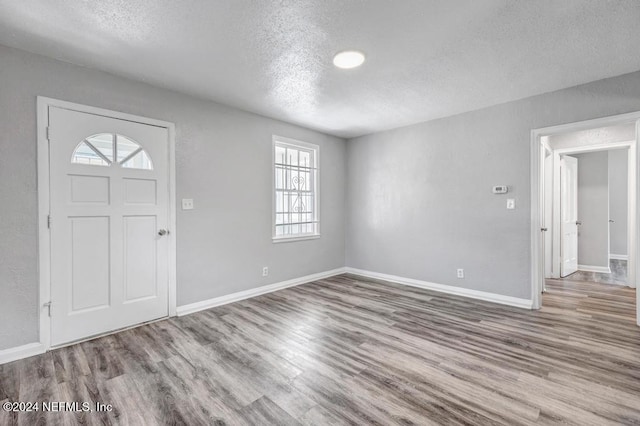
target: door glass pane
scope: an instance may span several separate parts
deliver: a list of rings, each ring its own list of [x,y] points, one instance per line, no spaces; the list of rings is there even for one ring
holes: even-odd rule
[[[128,138],[124,136],[117,134],[117,159],[119,163],[130,155],[135,151],[140,148],[140,145]]]
[[[114,138],[112,134],[103,133],[92,136],[86,139],[86,140],[111,162],[113,161],[114,142]]]
[[[110,165],[105,160],[86,143],[83,141],[78,145],[73,154],[72,159],[72,163],[105,166]]]
[[[149,157],[145,151],[140,151],[130,159],[123,163],[122,162],[122,167],[127,168],[137,169],[152,170],[153,166],[151,161]]]

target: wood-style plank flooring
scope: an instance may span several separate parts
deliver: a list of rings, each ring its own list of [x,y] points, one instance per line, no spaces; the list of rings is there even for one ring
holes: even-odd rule
[[[578,281],[584,281],[600,283],[623,285],[627,284],[627,260],[611,259],[609,263],[610,265],[611,273],[605,273],[581,271],[580,270],[562,279],[563,280]]]
[[[95,401],[112,404],[115,411],[99,413],[0,413],[0,425],[21,424],[189,424],[274,425],[305,424],[421,424],[502,424],[506,425],[549,424],[601,425],[640,423],[640,330],[634,322],[635,290],[618,286],[581,282],[549,281],[542,311],[530,311],[343,275],[174,319],[162,321],[0,366],[0,401]]]

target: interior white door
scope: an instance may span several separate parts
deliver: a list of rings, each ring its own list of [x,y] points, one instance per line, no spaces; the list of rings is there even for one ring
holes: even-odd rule
[[[55,346],[159,318],[168,316],[168,244],[166,230],[168,222],[168,132],[165,128],[54,107],[49,107],[51,254],[51,344]]]
[[[543,241],[544,253],[545,278],[553,278],[553,189],[553,154],[551,150],[544,149],[542,156],[543,190],[543,201],[541,227],[545,229]]]
[[[560,211],[561,217],[561,256],[562,258],[560,276],[565,277],[577,271],[578,269],[578,200],[577,196],[578,188],[578,160],[574,157],[564,155],[561,159],[560,163],[561,193]]]

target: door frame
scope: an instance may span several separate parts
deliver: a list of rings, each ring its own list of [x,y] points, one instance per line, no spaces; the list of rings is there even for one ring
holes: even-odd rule
[[[560,170],[560,160],[563,155],[568,155],[592,152],[599,152],[620,149],[628,149],[628,162],[630,167],[628,169],[628,191],[627,198],[628,202],[627,223],[628,229],[631,229],[631,218],[633,217],[635,205],[632,206],[630,202],[634,187],[633,177],[634,173],[632,161],[635,141],[627,141],[623,142],[616,142],[588,145],[566,148],[560,148],[552,150],[553,164],[553,176],[559,175]],[[560,229],[561,216],[560,212],[561,208],[553,208],[553,217],[551,230],[552,234],[552,246],[559,248],[553,251],[553,274],[554,278],[560,278],[559,272],[562,259],[562,243]],[[634,243],[631,232],[627,233],[629,287],[636,288],[634,280],[632,280],[631,271],[633,265],[634,274],[637,274],[637,267],[632,260],[631,251],[631,247]],[[557,185],[554,179],[554,184],[552,190],[554,200],[559,200],[559,207],[561,204],[561,191],[559,181]]]
[[[51,241],[49,229],[50,199],[50,159],[48,134],[49,112],[49,107],[56,107],[69,110],[165,128],[168,132],[168,189],[169,194],[168,213],[168,226],[171,232],[167,235],[168,239],[168,310],[170,318],[176,315],[177,295],[176,272],[176,238],[177,234],[176,219],[176,172],[175,149],[175,124],[170,122],[65,101],[46,97],[37,96],[37,182],[38,204],[38,244],[39,290],[38,310],[39,320],[39,339],[44,351],[51,349],[51,320],[48,309],[47,304],[51,299]]]
[[[563,154],[611,149],[616,148],[629,147],[629,171],[628,230],[629,238],[628,242],[629,258],[628,268],[629,286],[637,288],[638,284],[637,266],[639,261],[638,244],[639,237],[637,224],[640,223],[638,204],[640,185],[639,179],[640,157],[639,143],[640,135],[640,111],[536,129],[531,130],[530,180],[531,188],[531,293],[533,309],[541,309],[541,294],[544,287],[545,274],[544,267],[544,236],[541,230],[542,224],[544,200],[542,160],[545,148],[542,137],[551,135],[623,124],[635,123],[635,140],[618,143],[597,144],[579,147],[553,150],[554,189],[558,178],[556,158]],[[640,291],[636,291],[636,322],[640,326]],[[557,224],[560,220],[558,209],[554,207],[553,214],[553,223]],[[554,205],[559,201],[554,193]],[[554,238],[554,251],[556,254],[556,242]]]

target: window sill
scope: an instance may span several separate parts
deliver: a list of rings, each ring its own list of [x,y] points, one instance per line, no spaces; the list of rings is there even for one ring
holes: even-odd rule
[[[314,234],[312,235],[299,236],[287,237],[273,237],[272,240],[273,243],[282,243],[300,241],[318,239],[320,238],[320,234]]]

